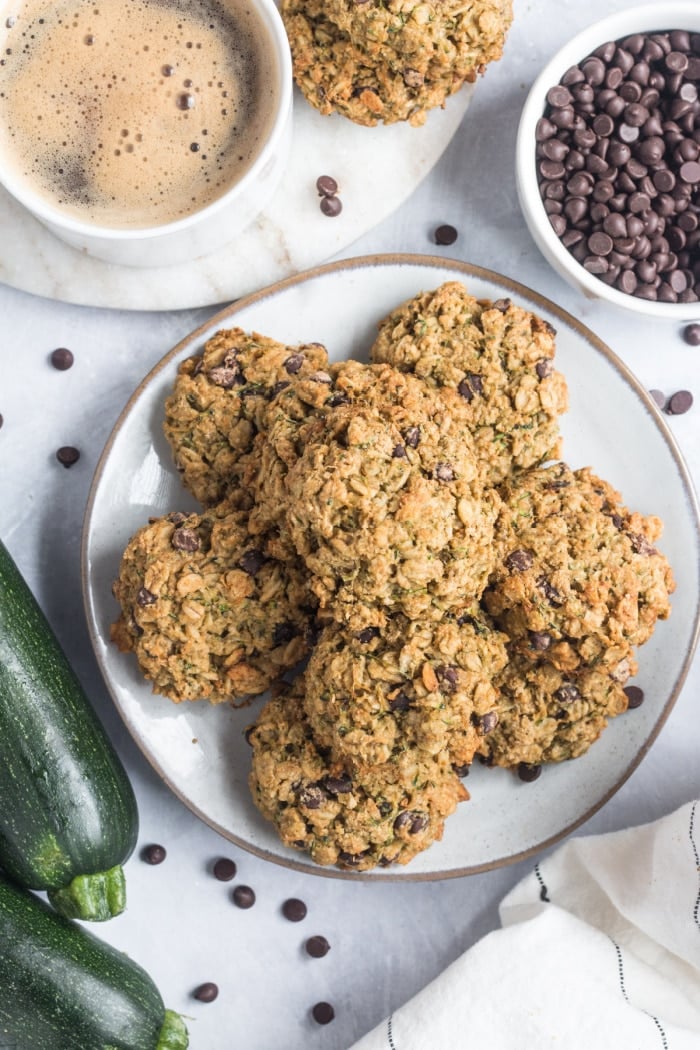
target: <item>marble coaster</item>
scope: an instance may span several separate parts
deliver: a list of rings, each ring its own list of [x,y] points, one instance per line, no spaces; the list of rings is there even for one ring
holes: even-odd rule
[[[233,300],[294,273],[313,267],[344,249],[398,208],[434,166],[460,125],[473,93],[473,85],[466,85],[448,100],[445,109],[430,111],[426,124],[418,128],[403,124],[363,128],[338,115],[320,116],[295,89],[292,151],[282,182],[269,206],[257,221],[219,252],[181,265],[148,269],[116,266],[96,260],[62,243],[0,188],[0,281],[24,291],[75,304],[141,310],[163,310],[198,307]],[[338,183],[343,209],[339,216],[331,218],[321,214],[315,182],[320,174],[332,175]]]

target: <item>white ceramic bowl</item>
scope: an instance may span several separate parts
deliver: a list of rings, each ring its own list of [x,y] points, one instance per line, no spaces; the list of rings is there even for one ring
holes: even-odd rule
[[[253,162],[244,173],[224,194],[207,206],[176,221],[146,228],[112,228],[81,221],[63,212],[34,191],[24,179],[0,160],[0,184],[39,221],[60,239],[91,256],[116,264],[143,267],[160,267],[193,260],[210,253],[228,243],[262,211],[279,183],[288,159],[292,126],[292,68],[288,40],[282,19],[273,0],[253,0],[252,5],[262,30],[269,39],[273,65],[267,74],[275,79],[277,85],[274,113],[267,137]],[[11,9],[0,0],[0,18]]]
[[[641,315],[660,317],[676,322],[700,318],[700,303],[667,303],[644,300],[609,286],[586,270],[563,245],[551,226],[539,193],[535,154],[535,127],[545,110],[547,93],[571,66],[578,64],[602,44],[637,33],[682,29],[700,33],[700,2],[696,0],[663,0],[663,2],[622,11],[597,22],[575,36],[547,63],[532,85],[521,114],[516,147],[516,180],[520,206],[531,234],[541,252],[558,273],[585,296],[591,299],[601,299]]]

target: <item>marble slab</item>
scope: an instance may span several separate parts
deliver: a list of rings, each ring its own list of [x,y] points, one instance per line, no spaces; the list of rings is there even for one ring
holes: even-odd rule
[[[291,156],[281,183],[265,212],[247,229],[222,250],[190,263],[149,269],[117,266],[92,258],[62,243],[0,188],[0,283],[52,299],[83,305],[140,310],[164,310],[197,307],[233,300],[292,274],[314,266],[340,252],[398,208],[433,168],[459,127],[475,88],[468,84],[448,100],[445,109],[432,111],[420,129],[404,124],[363,128],[338,115],[322,117],[295,91]],[[343,211],[331,219],[321,213],[315,183],[320,174],[332,175],[338,182]]]

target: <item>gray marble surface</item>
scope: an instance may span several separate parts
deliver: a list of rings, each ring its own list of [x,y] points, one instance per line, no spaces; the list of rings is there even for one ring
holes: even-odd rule
[[[150,868],[135,855],[128,864],[129,906],[127,913],[99,930],[99,935],[127,951],[153,974],[168,1005],[188,1015],[193,1050],[344,1049],[435,976],[462,951],[498,924],[497,903],[533,861],[467,878],[431,883],[378,884],[320,879],[274,866],[231,846],[191,815],[158,780],[119,721],[93,658],[82,606],[80,571],[81,524],[93,470],[117,416],[138,382],[168,349],[211,314],[214,308],[162,313],[112,311],[63,305],[0,285],[0,414],[0,533],[40,601],[128,767],[142,811],[140,845],[161,842],[169,852],[164,865]],[[428,177],[399,210],[345,251],[345,256],[389,251],[447,254],[500,272],[532,287],[581,319],[625,361],[645,385],[670,393],[686,387],[700,395],[700,349],[685,345],[679,325],[645,320],[581,298],[553,273],[537,252],[518,211],[512,166],[519,107],[540,65],[568,35],[611,10],[634,6],[621,1],[516,0],[516,21],[503,62],[490,69],[450,147]],[[620,791],[577,834],[623,828],[653,819],[700,794],[700,720],[697,715],[700,669],[696,660],[670,717],[651,751]],[[700,480],[700,402],[685,415],[669,419],[695,482]],[[238,865],[237,882],[256,889],[256,907],[244,912],[231,905],[228,886],[212,879],[209,866],[217,856],[231,856]],[[302,897],[310,909],[304,922],[292,925],[281,916],[280,905],[290,896]],[[305,937],[324,933],[333,947],[323,960],[308,959],[301,948]],[[320,999],[334,1003],[336,1020],[324,1029],[309,1020],[309,1008]],[[75,366],[63,374],[50,367],[47,355],[58,345],[72,348]],[[217,1002],[206,1006],[191,999],[192,988],[210,979],[221,988]],[[447,250],[431,241],[435,226],[448,221],[459,230],[459,239]],[[80,447],[81,460],[68,471],[57,463],[54,451],[63,444]]]

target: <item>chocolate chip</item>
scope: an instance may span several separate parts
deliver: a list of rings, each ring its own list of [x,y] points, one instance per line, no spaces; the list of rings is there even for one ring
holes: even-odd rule
[[[468,776],[470,771],[471,766],[467,763],[468,764],[457,765],[453,765],[452,768],[455,774],[461,779],[462,779]]]
[[[284,362],[283,368],[284,367],[288,374],[293,375],[299,373],[304,361],[304,356],[299,353],[292,353]]]
[[[496,727],[499,720],[498,713],[495,711],[490,711],[476,718],[476,725],[480,732],[484,735],[491,733]]]
[[[295,923],[303,920],[307,914],[307,906],[302,900],[295,898],[290,898],[285,901],[282,906],[282,913],[287,920]]]
[[[199,537],[197,533],[194,529],[187,528],[180,526],[174,530],[171,540],[172,547],[180,551],[191,553],[198,551],[201,545]]]
[[[224,882],[231,881],[235,876],[237,872],[237,866],[235,862],[228,858],[219,858],[215,863],[213,867],[213,873],[216,879]]]
[[[411,448],[415,449],[419,445],[421,438],[421,433],[419,427],[415,426],[411,426],[403,432],[403,437],[406,445]]]
[[[205,1003],[211,1003],[218,997],[219,989],[215,983],[211,982],[206,982],[196,988],[193,993],[193,997],[199,1001]]]
[[[564,599],[560,593],[550,582],[545,576],[540,576],[537,581],[537,586],[543,593],[551,605],[555,608],[561,607],[564,603]]]
[[[521,780],[528,783],[533,782],[538,779],[542,772],[542,767],[538,764],[532,764],[524,762],[520,762],[517,768],[518,775]]]
[[[691,408],[693,403],[693,396],[691,392],[686,390],[681,390],[673,394],[669,399],[665,410],[668,414],[675,415],[683,414]]]
[[[404,829],[411,835],[418,834],[423,831],[428,827],[429,821],[427,814],[408,810],[403,810],[397,817],[394,822],[393,827],[397,833]]]
[[[444,224],[436,228],[434,235],[435,244],[442,246],[448,246],[454,244],[458,237],[458,231],[452,225]]]
[[[458,393],[470,403],[476,395],[483,395],[483,379],[481,375],[474,373],[467,373],[464,379],[458,385],[457,389]]]
[[[537,651],[546,651],[550,646],[552,641],[551,636],[545,632],[541,632],[529,631],[529,640],[531,648]]]
[[[326,175],[320,175],[316,181],[316,187],[320,196],[325,197],[332,197],[338,192],[338,183],[333,177]]]
[[[688,345],[695,346],[700,345],[700,324],[695,323],[686,326],[683,332],[683,338]]]
[[[141,607],[146,607],[153,604],[157,601],[157,596],[145,587],[141,587],[138,592],[136,598],[137,604]]]
[[[325,216],[332,217],[336,217],[342,212],[342,202],[337,196],[323,196],[320,201],[320,209]]]
[[[338,859],[342,865],[351,868],[359,867],[369,850],[363,852],[354,854],[349,852],[343,851],[339,852]]]
[[[658,407],[663,410],[665,408],[667,400],[666,395],[661,391],[657,389],[652,389],[648,391],[650,395]]]
[[[235,364],[231,366],[224,365],[210,369],[207,374],[208,379],[216,386],[226,389],[230,389],[238,383],[240,375],[240,368]]]
[[[454,692],[459,684],[459,673],[457,667],[446,665],[439,665],[435,667],[435,674],[443,692]]]
[[[441,462],[435,465],[433,473],[435,480],[445,483],[452,482],[455,478],[455,473],[453,468],[450,463]]]
[[[70,369],[74,363],[74,355],[68,348],[57,348],[51,353],[50,360],[53,367],[60,371],[64,371]]]
[[[305,949],[308,955],[314,958],[323,958],[330,950],[330,945],[327,939],[321,935],[314,935],[305,941]]]
[[[333,1006],[327,1002],[323,1001],[315,1004],[313,1007],[311,1012],[314,1019],[319,1025],[325,1025],[333,1021],[335,1014]]]
[[[141,858],[147,863],[151,865],[159,865],[165,860],[167,855],[166,850],[163,846],[156,844],[151,844],[144,848],[141,853]]]
[[[408,710],[411,702],[409,696],[402,691],[398,691],[393,697],[389,698],[388,704],[389,710],[393,713],[397,712],[402,713]]]
[[[240,885],[235,887],[232,893],[232,899],[234,904],[241,909],[249,909],[255,904],[256,898],[255,893],[251,887],[244,885]]]
[[[404,445],[398,445],[393,448],[392,454],[392,458],[399,459],[407,458],[407,454]]]
[[[538,376],[541,379],[547,378],[553,374],[554,370],[553,362],[549,359],[545,358],[537,362],[535,369]]]
[[[77,448],[70,446],[62,446],[56,452],[56,460],[67,469],[73,466],[80,458],[80,453]]]
[[[576,700],[580,699],[580,693],[578,689],[573,683],[566,682],[555,691],[554,690],[553,696],[562,704],[566,703],[567,704],[572,703]]]
[[[528,570],[533,565],[533,556],[529,551],[522,549],[516,549],[507,556],[505,560],[505,565],[509,570],[519,572]]]
[[[259,572],[266,560],[264,554],[258,549],[253,548],[245,552],[239,560],[238,564],[241,569],[249,575],[254,577]]]
[[[623,689],[628,701],[628,709],[634,709],[639,707],[644,701],[644,692],[639,686],[629,686]]]
[[[344,773],[338,777],[326,777],[322,782],[323,788],[330,794],[338,795],[339,794],[346,794],[352,792],[353,788],[353,780],[348,774]]]

